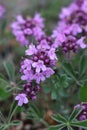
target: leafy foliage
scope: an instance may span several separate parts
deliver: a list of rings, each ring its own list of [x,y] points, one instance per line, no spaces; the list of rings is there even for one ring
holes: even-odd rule
[[[65,127],[67,127],[68,130],[73,130],[73,127],[77,127],[87,129],[87,120],[79,121],[76,119],[79,114],[81,111],[81,109],[74,109],[69,118],[68,119],[59,114],[55,115],[54,115],[51,117],[59,123],[60,123],[62,124],[55,125],[48,128],[47,130],[61,130]]]

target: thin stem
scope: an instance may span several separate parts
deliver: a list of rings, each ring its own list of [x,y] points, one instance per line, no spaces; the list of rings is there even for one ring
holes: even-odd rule
[[[41,119],[40,118],[40,122],[42,122],[47,128],[48,126],[48,124],[45,120]]]
[[[9,122],[10,122],[14,114],[18,107],[17,104],[9,118]]]

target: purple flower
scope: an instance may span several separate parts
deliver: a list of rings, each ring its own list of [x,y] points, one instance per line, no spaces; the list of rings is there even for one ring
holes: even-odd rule
[[[87,12],[87,1],[85,0],[83,0],[82,7],[81,6],[82,12],[83,10],[86,14]]]
[[[71,25],[67,24],[66,22],[62,20],[63,21],[59,21],[58,25],[55,30],[59,33],[68,35],[69,34],[71,33]],[[58,37],[58,34],[57,35]]]
[[[87,43],[86,45],[84,39],[85,41],[85,37],[81,37],[77,42],[78,45],[83,49],[87,47]]]
[[[34,17],[34,20],[37,25],[42,28],[44,28],[44,18],[41,17],[41,14],[37,13],[36,13]]]
[[[76,24],[72,24],[71,29],[71,33],[75,36],[83,31],[82,30],[82,29],[80,25]]]
[[[44,71],[46,70],[46,66],[45,66],[43,61],[39,60],[37,61],[39,62],[35,62],[31,65],[35,68],[36,68],[36,73],[39,73],[41,70]]]
[[[31,70],[32,63],[33,61],[29,59],[25,59],[21,64],[21,69],[27,69],[28,66],[28,70]]]
[[[54,71],[51,71],[54,69],[51,67],[54,67],[56,63],[57,59],[57,57],[55,53],[56,50],[54,49],[56,48],[50,47],[49,50],[47,46],[45,49],[41,48],[39,50],[39,44],[36,46],[32,44],[31,44],[27,50],[26,51],[26,55],[30,56],[26,58],[22,61],[21,66],[20,73],[21,71],[22,77],[21,75],[21,80],[26,80],[24,81],[31,82],[36,81],[36,83],[40,83],[40,81],[43,81],[47,78],[45,77],[50,77],[53,73],[54,75]],[[50,40],[52,39],[48,38],[46,39],[50,46]],[[41,39],[40,43],[42,41]]]
[[[36,40],[40,39],[41,37],[45,35],[45,33],[41,28],[36,26],[37,27],[33,28],[33,34]]]
[[[64,42],[66,39],[66,37],[64,33],[60,32],[59,33],[56,29],[55,31],[54,29],[52,37],[55,38],[56,36],[57,42],[59,41],[60,42]]]
[[[84,1],[85,0],[76,0],[76,4],[80,7],[81,7]]]
[[[27,35],[32,35],[32,33],[33,33],[31,29],[28,28],[24,30],[24,34]]]
[[[3,5],[0,5],[0,18],[2,18],[6,10],[5,9]]]
[[[51,48],[48,53],[48,57],[49,56],[51,60],[57,60],[57,57],[55,53],[55,48]]]
[[[50,49],[50,45],[48,43],[45,39],[42,39],[40,43],[37,47],[39,49],[43,50]]]
[[[18,23],[23,24],[25,23],[25,21],[23,17],[21,16],[23,15],[18,15],[16,18],[18,22]]]
[[[55,48],[59,48],[60,47],[62,51],[62,52],[66,53],[70,51],[74,51],[72,52],[77,53],[79,49],[78,49],[79,47],[83,49],[87,47],[87,46],[84,41],[85,38],[87,33],[87,7],[86,9],[87,5],[87,0],[76,0],[76,1],[71,3],[68,7],[62,9],[62,10],[59,17],[60,17],[60,21],[59,21],[57,26],[54,30],[52,36],[54,39],[54,43],[53,47]]]
[[[48,78],[55,73],[53,70],[54,69],[48,68],[47,67],[46,71],[43,72],[46,77]]]
[[[16,21],[11,24],[12,31],[16,38],[21,44],[27,46],[25,45],[29,46],[27,45],[32,41],[28,39],[31,37],[34,37],[36,39],[40,38],[41,36],[45,34],[43,30],[42,29],[44,26],[44,21],[40,14],[36,14],[34,17],[34,18],[27,17],[25,20],[22,16],[23,15],[19,15],[16,17]]]
[[[87,118],[87,102],[83,102],[79,104],[74,107],[74,109],[78,109],[81,108],[82,109],[80,113],[77,118],[78,120],[83,121],[81,120],[86,120]]]
[[[40,82],[45,80],[46,79],[43,73],[36,73],[34,76],[34,78],[37,84],[38,83],[39,85]]]
[[[16,38],[16,40],[21,42],[21,46],[28,45],[28,43],[29,43],[27,39],[25,39],[25,37],[23,35],[19,34]]]
[[[29,49],[25,51],[26,55],[29,55],[30,56],[36,53],[37,51],[35,47],[35,45],[31,44],[29,47]]]
[[[59,16],[61,20],[62,19],[63,19],[70,16],[72,13],[74,11],[77,11],[78,7],[75,3],[73,3],[68,7],[63,8]],[[74,10],[73,10],[73,9],[74,9]]]
[[[27,80],[25,81],[31,82],[33,79],[34,74],[33,70],[29,70],[27,69],[25,70],[24,68],[23,73],[22,77],[21,75],[21,80]]]
[[[29,100],[35,100],[37,96],[36,97],[36,93],[40,90],[40,86],[38,85],[33,86],[33,84],[32,83],[28,83],[23,86],[24,90],[24,91],[26,94]]]
[[[54,45],[53,40],[51,36],[42,35],[44,36],[42,36],[38,39],[38,43],[37,48],[43,50],[43,51],[47,50],[51,50],[50,49],[53,45],[53,43]]]
[[[56,63],[57,59],[57,57],[55,53],[56,49],[52,47],[53,45],[53,43],[52,38],[45,35],[44,35],[40,37],[37,42],[39,43],[36,45],[33,44],[29,45],[28,49],[25,52],[25,53],[27,56],[27,58],[23,59],[23,61],[21,63],[21,70],[20,68],[21,76],[21,80],[26,81],[26,83],[23,87],[23,94],[25,94],[28,99],[31,100],[35,100],[37,96],[36,95],[37,92],[39,91],[40,87],[39,88],[41,81],[43,81],[47,78],[48,78],[55,73],[52,67],[54,67]],[[20,101],[17,103],[21,106],[25,102],[21,101],[21,98],[20,100],[20,95],[17,95],[19,96],[15,99]],[[21,102],[21,104],[19,103]]]
[[[22,106],[23,104],[27,104],[28,103],[28,99],[25,93],[20,93],[22,94],[18,94],[15,98],[15,100],[18,100],[18,106]]]

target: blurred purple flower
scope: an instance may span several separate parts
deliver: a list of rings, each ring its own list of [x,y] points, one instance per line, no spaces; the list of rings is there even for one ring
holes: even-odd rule
[[[46,66],[45,66],[43,61],[42,60],[38,60],[38,62],[34,62],[32,65],[35,69],[36,67],[36,73],[39,73],[41,70],[44,71],[46,70]]]
[[[18,106],[22,106],[23,104],[27,104],[28,103],[28,99],[25,93],[20,93],[22,94],[18,94],[15,98],[15,100],[18,100]]]
[[[25,51],[26,55],[29,55],[30,56],[36,53],[37,51],[35,47],[35,45],[31,44],[29,47],[29,49]]]
[[[60,21],[58,23],[57,27],[53,31],[52,37],[54,38],[54,47],[56,48],[61,47],[61,50],[65,53],[70,52],[68,51],[78,52],[79,48],[82,48],[83,49],[87,47],[87,46],[84,41],[85,37],[86,39],[87,29],[87,0],[77,0],[73,2],[67,7],[62,9],[62,10],[59,17],[60,17]]]
[[[85,37],[81,37],[77,42],[78,45],[83,49],[87,47],[87,43],[86,45],[84,39],[85,41]]]
[[[44,28],[44,18],[42,18],[40,13],[36,13],[34,17],[34,22],[35,20],[36,24],[42,28]]]
[[[86,120],[87,118],[87,102],[83,102],[79,104],[74,107],[74,109],[78,109],[81,108],[82,109],[80,113],[77,118],[78,120],[83,121],[81,120]]]
[[[33,36],[36,40],[37,39],[41,37],[41,36],[45,34],[43,30],[42,30],[44,26],[44,20],[41,16],[40,14],[36,14],[34,17],[34,18],[27,17],[25,20],[22,16],[23,15],[19,15],[16,17],[16,21],[11,24],[12,31],[16,38],[20,43],[21,44],[24,46],[24,45],[28,45],[31,41],[28,39]]]
[[[2,5],[0,5],[0,18],[2,18],[5,12],[6,11],[4,6]]]

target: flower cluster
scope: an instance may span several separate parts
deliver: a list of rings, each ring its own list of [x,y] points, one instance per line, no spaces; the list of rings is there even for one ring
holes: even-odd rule
[[[53,42],[51,38],[52,37],[48,37],[44,35],[43,37],[42,35],[42,37],[38,39],[37,44],[38,45],[34,45],[33,43],[29,45],[28,49],[25,52],[26,56],[21,63],[21,67],[20,72],[22,76],[21,75],[21,80],[26,81],[26,83],[23,87],[23,92],[20,94],[16,96],[15,100],[18,100],[18,105],[20,106],[24,104],[22,103],[26,104],[28,103],[27,100],[29,101],[31,98],[32,100],[36,99],[36,94],[40,89],[41,81],[47,80],[45,79],[48,78],[56,72],[53,70],[56,65],[57,57],[55,51],[56,51],[54,47],[53,46]]]
[[[24,45],[28,48],[27,49],[25,52],[26,58],[25,57],[21,63],[21,70],[20,68],[21,76],[21,80],[26,82],[24,86],[23,87],[23,91],[21,94],[17,95],[15,99],[18,100],[18,104],[20,107],[23,103],[26,104],[31,98],[32,100],[36,99],[36,94],[39,90],[41,85],[41,82],[45,80],[55,73],[54,68],[56,65],[57,58],[56,53],[55,54],[57,48],[61,48],[61,49],[63,53],[71,52],[77,53],[80,47],[81,48],[83,49],[87,47],[87,45],[85,42],[86,37],[87,33],[87,0],[75,0],[75,1],[65,8],[63,8],[59,16],[60,20],[58,23],[57,27],[53,30],[53,32],[52,36],[47,37],[44,31],[43,32],[44,24],[44,20],[41,16],[40,14],[37,14],[33,17],[35,18],[27,17],[25,19],[20,15],[17,16],[16,21],[12,23],[11,27],[12,27],[13,34],[15,35],[17,40],[22,44],[20,45]],[[83,116],[78,116],[79,120],[83,120]],[[81,105],[86,107],[86,103],[82,103]],[[32,43],[32,39],[33,37],[34,41],[35,44]],[[81,115],[83,112],[82,110],[82,112]],[[85,120],[85,115],[84,118]]]
[[[55,49],[53,48],[49,48],[48,44],[47,46],[43,46],[39,44],[39,45],[36,46],[32,44],[28,46],[30,47],[26,50],[26,56],[27,54],[28,58],[24,59],[21,64],[21,70],[20,70],[22,74],[21,78],[22,80],[26,80],[27,82],[31,82],[33,80],[37,83],[38,83],[39,85],[40,81],[44,81],[45,79],[49,77],[53,74],[54,74],[54,72],[52,68],[52,66],[54,66],[57,59],[55,52]]]
[[[29,41],[31,37],[32,38],[33,35],[36,40],[39,39],[43,34],[44,36],[44,33],[42,29],[44,28],[44,20],[41,16],[41,15],[37,13],[34,17],[35,18],[28,17],[25,19],[21,16],[23,15],[19,15],[16,17],[16,21],[11,24],[12,31],[16,38],[16,40],[20,42],[22,46],[23,45],[29,45]]]
[[[25,105],[26,104],[28,103],[30,99],[35,100],[36,98],[36,94],[38,90],[39,92],[40,86],[33,86],[32,83],[28,83],[24,85],[23,88],[24,88],[22,93],[17,95],[15,98],[15,100],[18,100],[18,106],[22,106],[24,102]]]
[[[87,102],[82,102],[84,103],[81,103],[75,106],[74,108],[76,109],[81,108],[82,109],[80,113],[77,118],[77,119],[81,121],[87,119]]]
[[[55,47],[61,47],[63,52],[65,52],[65,53],[70,51],[77,52],[79,47],[83,49],[87,47],[87,43],[86,45],[85,40],[87,33],[87,0],[76,0],[76,1],[69,5],[69,7],[63,8],[61,12],[59,17],[60,19],[60,20],[56,28],[53,32],[52,36],[55,40]]]
[[[26,46],[27,48],[25,52],[26,58],[25,57],[21,63],[20,74],[21,72],[21,80],[26,82],[24,86],[23,84],[23,91],[15,97],[15,100],[18,100],[18,105],[21,106],[28,103],[30,99],[32,100],[36,99],[36,93],[40,90],[41,82],[42,81],[43,81],[47,78],[48,78],[56,72],[53,70],[56,64],[57,58],[56,54],[55,53],[56,49],[55,49],[53,41],[51,37],[46,36],[45,32],[43,31],[44,25],[44,20],[39,13],[34,16],[34,18],[27,17],[25,20],[21,15],[17,16],[17,21],[12,23],[11,28],[12,26],[13,32],[13,33],[16,37],[16,38],[21,44]],[[31,43],[31,38],[34,38],[35,42],[35,44]]]
[[[2,18],[5,12],[5,9],[3,5],[0,5],[0,18]]]

